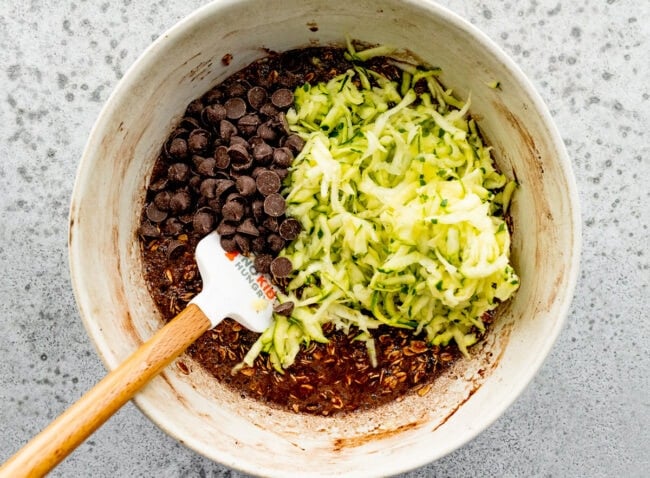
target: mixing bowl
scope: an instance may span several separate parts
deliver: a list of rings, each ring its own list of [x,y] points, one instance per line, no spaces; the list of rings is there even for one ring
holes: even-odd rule
[[[515,297],[504,307],[485,341],[473,350],[471,360],[461,360],[437,380],[426,396],[413,395],[374,410],[336,417],[308,416],[274,408],[243,397],[217,382],[188,357],[181,357],[184,366],[173,364],[134,399],[142,411],[161,428],[187,446],[222,464],[257,475],[282,476],[300,471],[301,476],[388,475],[421,466],[456,449],[485,429],[515,400],[536,373],[563,326],[576,281],[580,244],[579,212],[575,184],[567,154],[546,107],[518,67],[493,42],[462,19],[432,2],[419,0],[246,0],[213,2],[193,13],[155,41],[133,65],[106,103],[94,127],[81,160],[72,200],[70,222],[70,262],[73,285],[82,319],[105,365],[113,369],[163,323],[144,282],[136,230],[151,169],[162,143],[191,100],[267,52],[317,45],[342,44],[346,34],[365,42],[407,48],[418,58],[443,70],[441,81],[462,97],[472,96],[471,110],[503,171],[520,182],[511,210],[514,227],[512,259],[522,283]],[[500,88],[486,86],[498,80]]]

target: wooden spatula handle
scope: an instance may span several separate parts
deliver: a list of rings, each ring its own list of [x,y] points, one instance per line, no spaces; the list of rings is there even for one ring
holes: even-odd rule
[[[9,478],[43,476],[61,461],[129,400],[151,379],[205,332],[210,328],[210,322],[196,305],[191,304],[146,342],[124,362],[109,374],[13,456],[0,469],[0,477]]]

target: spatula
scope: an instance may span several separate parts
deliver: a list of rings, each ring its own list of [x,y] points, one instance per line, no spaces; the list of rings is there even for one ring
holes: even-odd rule
[[[145,385],[206,331],[215,326],[225,318],[230,317],[251,330],[261,332],[270,325],[272,318],[272,303],[275,298],[275,291],[266,277],[257,273],[250,259],[240,254],[224,252],[217,233],[213,232],[201,240],[197,246],[195,255],[203,283],[203,289],[185,309],[163,327],[120,365],[111,372],[7,461],[0,469],[0,478],[42,476],[52,469],[139,391]]]

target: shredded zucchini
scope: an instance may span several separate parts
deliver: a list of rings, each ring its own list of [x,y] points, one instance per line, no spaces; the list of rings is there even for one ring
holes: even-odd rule
[[[290,318],[276,316],[274,324],[262,334],[243,361],[250,366],[260,353],[267,353],[278,372],[290,366],[303,344],[327,341],[321,327],[328,322],[347,333],[351,327],[358,329],[357,339],[365,341],[373,364],[377,363],[371,331],[384,324],[426,334],[428,342],[442,346],[454,341],[465,356],[485,327],[481,317],[511,296],[518,287],[519,279],[509,262],[510,236],[504,217],[516,184],[495,169],[489,147],[484,146],[474,121],[468,118],[469,101],[461,102],[437,82],[440,69],[425,70],[409,66],[400,81],[395,82],[356,63],[355,67],[326,83],[296,88],[294,108],[286,115],[291,128],[307,142],[294,161],[284,194],[287,199],[287,214],[300,220],[304,231],[283,252],[297,271],[280,299],[296,304]],[[348,41],[348,53],[354,62],[390,51],[381,47],[357,53]],[[425,82],[427,91],[417,96],[414,87],[417,82]]]

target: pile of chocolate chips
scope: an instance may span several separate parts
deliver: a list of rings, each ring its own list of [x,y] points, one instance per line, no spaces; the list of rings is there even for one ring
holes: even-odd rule
[[[254,265],[260,273],[270,273],[280,280],[292,274],[292,264],[288,259],[276,257],[287,242],[295,239],[301,230],[300,222],[286,215],[286,203],[280,192],[292,161],[304,145],[304,141],[290,130],[284,114],[294,101],[292,91],[281,86],[271,92],[260,86],[248,87],[242,82],[232,82],[227,88],[215,88],[191,103],[179,125],[168,138],[154,169],[147,195],[147,201],[139,233],[145,239],[175,236],[188,232],[199,239],[215,229],[219,233],[222,246],[228,252],[255,253]],[[168,246],[168,255],[184,252],[184,243],[175,240],[175,245]]]

